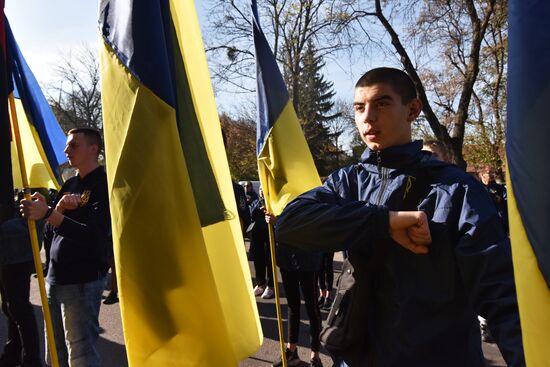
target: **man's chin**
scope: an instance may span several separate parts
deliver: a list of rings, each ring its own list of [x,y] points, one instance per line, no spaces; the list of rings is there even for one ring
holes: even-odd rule
[[[383,148],[380,143],[376,142],[366,142],[367,145],[370,150],[374,151],[378,151],[383,149]]]

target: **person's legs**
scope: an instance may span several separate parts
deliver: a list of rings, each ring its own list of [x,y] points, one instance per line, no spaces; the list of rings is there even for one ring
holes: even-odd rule
[[[2,312],[6,315],[8,330],[6,343],[0,357],[0,367],[7,367],[16,366],[21,363],[21,355],[22,347],[19,332],[16,324],[8,309],[8,295],[6,291],[6,284],[10,279],[10,275],[5,266],[0,266],[0,288],[1,304]]]
[[[250,250],[253,260],[256,278],[256,285],[260,287],[265,287],[266,283],[266,262],[264,250],[264,242],[257,233],[253,231],[251,237]]]
[[[298,272],[294,271],[287,271],[281,270],[283,285],[284,288],[288,306],[288,343],[291,345],[296,345],[298,341],[299,337],[300,313],[300,296]]]
[[[40,355],[38,330],[36,324],[36,320],[32,305],[29,300],[30,294],[30,278],[34,268],[32,261],[19,264],[7,265],[4,267],[8,269],[9,278],[6,278],[4,283],[7,302],[7,310],[16,326],[14,333],[13,338],[20,340],[19,349],[23,352],[21,365],[27,367],[42,366]]]
[[[334,252],[329,252],[324,254],[323,259],[324,279],[325,287],[324,292],[323,303],[318,305],[325,310],[330,310],[333,301],[330,295],[333,289],[334,276],[333,261],[334,256]]]
[[[114,256],[109,257],[109,263],[111,271],[110,282],[110,291],[107,296],[103,302],[104,304],[109,305],[119,302],[118,293],[118,289],[116,273],[116,268],[115,263]]]
[[[58,300],[61,305],[61,310],[65,332],[65,338],[67,346],[69,362],[71,367],[99,367],[100,363],[100,357],[96,347],[96,343],[99,336],[99,323],[98,319],[101,302],[101,296],[106,278],[102,278],[88,283],[69,285],[58,285]]]
[[[321,315],[317,306],[316,289],[316,274],[313,272],[298,272],[300,285],[304,299],[306,308],[310,322],[311,349],[312,353],[312,357],[318,357],[320,348]]]
[[[53,285],[46,281],[45,285],[53,331],[57,355],[60,367],[69,367],[68,358],[68,352],[64,334],[64,327],[60,303],[57,295],[59,286]],[[51,355],[49,349],[47,333],[45,329],[45,342],[46,360],[47,364],[51,365]]]
[[[50,309],[50,315],[52,322],[53,334],[53,338],[55,342],[55,348],[60,367],[69,367],[69,353],[67,349],[67,344],[65,341],[65,327],[63,324],[63,317],[61,313],[61,306],[57,295],[59,286],[53,285],[47,282],[46,283],[46,294],[48,298],[48,305]],[[46,363],[51,365],[51,355],[48,344],[48,334],[46,331],[46,327],[44,324],[44,339],[46,343]]]
[[[301,362],[298,355],[297,348],[297,344],[299,336],[300,310],[300,297],[299,284],[297,275],[297,272],[291,271],[286,271],[281,268],[281,274],[283,286],[287,300],[288,308],[288,322],[287,326],[288,330],[288,340],[286,352],[286,356],[287,366],[291,367],[294,366],[298,366]],[[271,365],[277,367],[282,366],[282,361],[280,360]]]

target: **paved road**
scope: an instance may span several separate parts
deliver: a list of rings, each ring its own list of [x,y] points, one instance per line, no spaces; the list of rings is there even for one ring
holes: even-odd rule
[[[100,316],[100,324],[103,330],[98,343],[99,351],[102,357],[102,367],[128,367],[118,304],[113,305],[102,305]],[[262,327],[264,334],[264,342],[258,352],[249,358],[239,363],[239,367],[258,367],[271,366],[272,362],[279,357],[279,345],[275,304],[274,300],[265,300],[257,298]],[[302,307],[302,320],[300,329],[299,356],[304,361],[309,361],[309,339],[307,314],[304,307]],[[502,367],[506,366],[496,345],[483,343],[483,348],[489,367]],[[35,308],[35,312],[39,321],[39,328],[43,330],[43,325],[39,294],[36,279],[32,279],[31,300]],[[5,317],[0,315],[0,345],[5,344],[6,330]],[[322,353],[321,358],[324,366],[331,366],[330,359],[326,354]],[[283,320],[286,327],[286,300],[282,297]],[[341,263],[341,257],[335,256],[335,269],[340,269]],[[323,312],[323,317],[326,318],[327,312]],[[45,345],[43,339],[41,345]],[[253,268],[250,262],[252,273]]]

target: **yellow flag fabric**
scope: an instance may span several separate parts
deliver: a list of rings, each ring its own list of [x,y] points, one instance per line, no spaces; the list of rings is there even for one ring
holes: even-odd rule
[[[275,58],[260,26],[256,0],[252,2],[252,21],[255,51],[257,75],[258,113],[257,124],[257,150],[259,177],[265,194],[267,210],[275,215],[279,215],[290,201],[301,194],[321,184],[320,179],[311,154]]]
[[[23,155],[25,159],[26,172],[30,187],[37,188],[50,188],[59,190],[59,184],[49,164],[37,131],[29,122],[26,115],[20,99],[15,99],[16,111],[21,140],[21,144],[23,149]],[[21,170],[18,158],[16,145],[14,141],[11,142],[11,156],[13,183],[15,188],[23,188],[23,184],[21,176]]]
[[[301,194],[313,188],[322,185],[302,130],[291,102],[289,101],[282,111],[276,122],[270,131],[258,158],[259,177],[268,199],[266,203],[267,209],[278,216],[289,202]]]
[[[550,2],[542,0],[534,1],[510,0],[508,12],[509,30],[508,45],[507,110],[506,143],[508,210],[514,270],[526,366],[531,367],[543,367],[550,366],[550,349],[547,344],[550,339],[550,196],[548,188],[550,173],[547,160],[550,135],[550,116],[548,112],[548,102],[550,98],[550,50],[546,47],[550,42],[550,32],[546,31],[548,19],[550,15]]]
[[[7,89],[15,106],[15,112],[10,110],[10,121],[5,123],[13,125],[16,120],[21,137],[22,153],[25,163],[26,176],[30,187],[38,188],[38,187],[59,189],[61,178],[57,170],[60,165],[66,161],[64,150],[66,138],[55,117],[20,49],[5,17],[5,26],[0,32],[5,31],[7,55],[6,64]],[[17,188],[24,188],[21,176],[21,169],[15,143],[12,139],[9,153],[11,157],[13,186]],[[2,162],[5,162],[4,158],[9,161],[10,157],[3,157]],[[4,103],[8,104],[7,99]]]
[[[262,334],[240,227],[223,141],[193,0],[151,2],[125,1],[102,1],[100,5],[100,26],[103,48],[101,52],[102,94],[108,180],[112,221],[113,238],[124,334],[130,366],[236,366],[238,361],[254,353],[262,343]],[[220,217],[205,214],[204,203],[197,199],[202,185],[207,185],[209,170],[216,185],[210,196],[219,196],[225,209]],[[203,156],[185,144],[187,125],[193,125],[205,151]],[[160,81],[169,74],[173,79],[161,85]],[[158,35],[155,39],[140,39],[144,35]],[[199,161],[207,164],[197,168]]]
[[[510,232],[517,295],[525,357],[527,366],[532,367],[545,367],[550,365],[550,354],[548,350],[548,342],[550,335],[550,292],[540,270],[537,258],[527,237],[514,195],[513,184],[507,175],[508,197],[508,205]]]

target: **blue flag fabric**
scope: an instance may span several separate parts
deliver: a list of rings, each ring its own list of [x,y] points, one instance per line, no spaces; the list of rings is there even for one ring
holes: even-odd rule
[[[547,22],[550,17],[550,1],[510,1],[508,85],[508,107],[507,152],[509,171],[518,208],[526,232],[537,258],[540,269],[547,283],[550,284],[550,214],[550,191],[547,186],[550,181],[550,172],[545,154],[550,138],[550,115],[547,110],[550,99],[550,48],[550,34]]]
[[[550,18],[550,1],[512,0],[509,4],[508,101],[507,110],[508,114],[506,147],[509,172],[507,176],[508,192],[508,207],[514,271],[526,364],[530,367],[545,367],[550,365],[550,351],[547,346],[550,335],[550,227],[550,191],[547,187],[550,177],[550,171],[547,167],[547,146],[550,139],[550,118],[548,112],[548,103],[550,99],[550,35],[546,21]]]
[[[61,178],[57,169],[60,165],[66,161],[64,150],[66,138],[56,119],[33,74],[26,62],[17,44],[6,18],[5,24],[7,47],[9,58],[10,69],[14,87],[13,93],[16,101],[21,103],[24,111],[24,115],[17,114],[21,125],[28,123],[31,127],[31,131],[38,149],[44,156],[39,164],[44,164],[47,171],[55,177],[56,184],[61,184]],[[32,182],[32,174],[31,176],[31,187],[46,186],[46,182]],[[37,164],[31,157],[27,165]],[[26,131],[20,127],[22,135]]]

